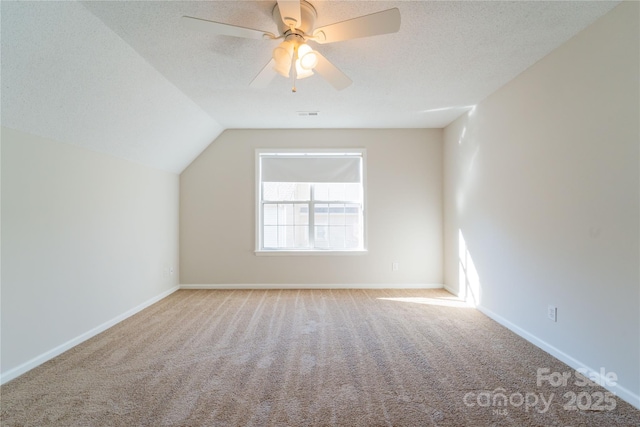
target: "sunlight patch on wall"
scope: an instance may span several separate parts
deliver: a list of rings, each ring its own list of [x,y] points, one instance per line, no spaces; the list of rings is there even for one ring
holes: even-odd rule
[[[458,144],[461,145],[464,138],[466,134],[467,129],[466,124],[463,128],[458,141]]]
[[[459,282],[459,292],[458,296],[472,306],[476,306],[480,305],[481,297],[481,288],[480,279],[471,255],[468,250],[462,231],[459,229],[459,272],[458,276]]]

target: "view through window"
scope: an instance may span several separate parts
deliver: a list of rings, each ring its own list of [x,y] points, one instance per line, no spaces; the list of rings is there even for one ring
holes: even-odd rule
[[[351,151],[342,153],[305,152],[301,153],[263,152],[258,154],[258,232],[258,249],[262,251],[356,251],[364,249],[364,212],[363,151]]]

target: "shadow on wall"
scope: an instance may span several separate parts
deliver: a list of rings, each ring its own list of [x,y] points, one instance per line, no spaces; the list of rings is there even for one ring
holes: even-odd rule
[[[458,244],[459,256],[459,272],[458,276],[459,284],[458,288],[459,292],[458,297],[475,307],[481,304],[481,284],[479,276],[469,250],[468,250],[464,236],[461,230],[459,228],[459,240]]]

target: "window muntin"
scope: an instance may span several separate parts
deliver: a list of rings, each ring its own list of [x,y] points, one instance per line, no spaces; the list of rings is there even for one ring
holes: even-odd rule
[[[347,153],[258,153],[258,251],[364,251],[364,194],[363,169],[364,165],[363,152],[353,152]]]

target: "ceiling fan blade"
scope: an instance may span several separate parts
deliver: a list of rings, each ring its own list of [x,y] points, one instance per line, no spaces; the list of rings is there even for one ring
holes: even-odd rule
[[[255,88],[263,88],[268,86],[276,75],[278,73],[274,69],[275,64],[275,60],[272,58],[266,65],[250,83],[250,87]]]
[[[191,28],[201,31],[205,31],[217,35],[223,35],[254,39],[259,39],[268,38],[276,38],[273,34],[269,32],[232,25],[188,16],[183,16],[183,22]]]
[[[288,27],[292,27],[297,28],[301,23],[301,15],[300,0],[277,0],[278,6],[283,23]]]
[[[349,86],[353,81],[322,55],[318,52],[314,52],[317,56],[318,62],[314,69],[316,71],[336,89],[341,90]]]
[[[330,43],[363,37],[394,33],[399,31],[401,19],[399,10],[395,8],[387,10],[341,22],[318,28],[314,32],[315,41],[322,44],[326,43]]]

